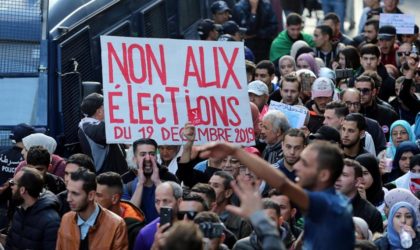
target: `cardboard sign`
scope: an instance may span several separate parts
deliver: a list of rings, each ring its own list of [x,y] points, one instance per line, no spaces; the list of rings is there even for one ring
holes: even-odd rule
[[[216,42],[164,39],[101,36],[103,83],[107,143],[131,143],[140,138],[153,138],[160,144],[169,144],[178,145],[182,144],[187,140],[182,135],[184,124],[189,121],[196,125],[196,144],[202,144],[211,141],[226,141],[243,145],[253,145],[255,141],[248,95],[245,67],[243,43],[235,42]]]
[[[380,16],[380,27],[384,26],[385,25],[391,25],[395,27],[396,29],[397,34],[414,34],[415,19],[415,15],[401,14],[391,14],[381,13]]]
[[[308,111],[305,107],[295,106],[290,105],[274,101],[270,102],[269,110],[278,110],[285,114],[285,115],[288,119],[289,123],[292,128],[299,128],[303,127],[308,113]]]

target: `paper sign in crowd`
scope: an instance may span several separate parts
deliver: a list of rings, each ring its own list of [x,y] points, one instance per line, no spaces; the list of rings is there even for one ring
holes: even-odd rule
[[[184,124],[189,121],[196,126],[196,144],[202,144],[207,142],[220,140],[245,145],[254,145],[254,133],[247,88],[243,42],[210,42],[183,40],[101,36],[104,102],[107,143],[131,143],[137,139],[146,137],[155,139],[158,144],[183,144],[186,139],[182,135]]]

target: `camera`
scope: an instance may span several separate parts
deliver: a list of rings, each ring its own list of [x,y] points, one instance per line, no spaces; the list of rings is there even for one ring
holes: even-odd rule
[[[337,79],[341,79],[353,77],[353,70],[351,69],[337,69],[335,70],[336,78]]]

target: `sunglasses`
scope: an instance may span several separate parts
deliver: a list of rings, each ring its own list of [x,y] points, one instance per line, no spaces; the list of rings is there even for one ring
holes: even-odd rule
[[[397,55],[400,57],[404,55],[405,56],[409,56],[411,52],[409,51],[405,52],[397,52]]]
[[[371,89],[369,88],[356,88],[363,94],[361,95],[365,95],[371,92]]]
[[[185,217],[186,214],[188,220],[193,220],[196,216],[199,213],[196,211],[179,211],[177,214],[177,219],[179,220],[183,220]]]

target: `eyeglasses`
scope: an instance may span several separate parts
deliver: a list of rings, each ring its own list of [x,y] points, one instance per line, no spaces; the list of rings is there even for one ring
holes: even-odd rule
[[[361,93],[362,95],[366,95],[370,93],[371,91],[371,89],[369,88],[357,88]]]
[[[177,214],[177,218],[178,220],[182,220],[185,218],[185,214],[187,216],[188,220],[193,220],[196,216],[199,213],[196,211],[179,211]]]
[[[359,102],[345,102],[345,105],[348,107],[352,106],[356,107],[360,107],[361,103]]]
[[[11,179],[7,182],[9,182],[9,186],[11,187],[17,184],[16,183],[13,179]]]

